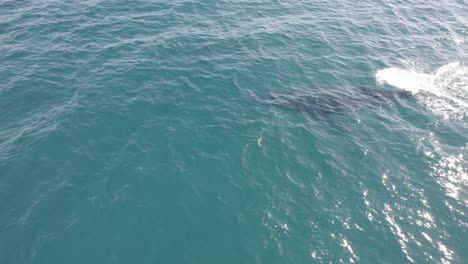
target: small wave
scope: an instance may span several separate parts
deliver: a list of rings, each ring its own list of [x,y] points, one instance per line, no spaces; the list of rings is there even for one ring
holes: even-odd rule
[[[466,158],[468,151],[468,143],[456,153],[450,156],[442,158],[434,167],[434,171],[433,175],[437,177],[440,184],[445,187],[448,195],[453,198],[468,206],[468,163],[466,162]]]
[[[375,77],[378,84],[383,85],[389,85],[400,89],[409,91],[417,95],[417,98],[429,109],[437,115],[447,119],[462,119],[468,115],[468,66],[455,62],[443,66],[438,69],[432,74],[423,73],[411,70],[396,68],[388,68],[377,71]]]
[[[25,148],[34,142],[50,133],[56,129],[61,121],[60,117],[71,112],[78,107],[79,94],[76,92],[66,101],[57,105],[52,105],[44,111],[39,111],[16,122],[9,127],[4,128],[0,133],[0,162],[9,159],[14,152]]]

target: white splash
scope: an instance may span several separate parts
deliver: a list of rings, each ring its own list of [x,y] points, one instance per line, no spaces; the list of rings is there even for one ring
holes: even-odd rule
[[[452,41],[456,44],[454,45],[459,46],[464,43],[464,39],[458,35],[454,33],[452,33]]]
[[[425,90],[432,89],[433,82],[434,76],[429,74],[419,73],[414,71],[397,68],[385,68],[387,69],[379,70],[376,74],[376,78],[377,82],[381,85],[387,84],[395,87],[401,89],[416,93],[421,90]]]
[[[396,68],[388,68],[377,71],[375,78],[379,85],[389,85],[400,89],[409,91],[417,95],[417,97],[426,107],[437,115],[447,119],[462,119],[468,116],[468,66],[455,62],[443,66],[438,69],[432,74],[424,73],[411,70]]]

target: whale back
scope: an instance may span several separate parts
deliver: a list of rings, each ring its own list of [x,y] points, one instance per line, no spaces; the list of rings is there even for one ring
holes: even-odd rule
[[[288,111],[304,112],[315,117],[321,117],[329,114],[355,110],[365,106],[378,105],[385,104],[412,97],[412,93],[405,91],[398,91],[375,89],[360,87],[359,88],[345,91],[342,90],[332,89],[325,91],[306,93],[290,94],[285,94],[271,93],[265,101],[266,104],[273,105],[281,109]]]

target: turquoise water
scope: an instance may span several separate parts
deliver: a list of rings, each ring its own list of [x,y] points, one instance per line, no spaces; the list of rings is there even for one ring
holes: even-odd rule
[[[375,0],[271,1],[181,1],[16,1],[0,0],[0,263],[408,263],[468,263],[468,217],[468,3],[462,0],[422,1]],[[329,97],[347,107],[317,113],[284,108],[268,99],[277,94],[293,98],[284,104],[291,106],[301,98],[313,98],[310,108],[322,110]],[[348,99],[359,95],[359,88],[412,92],[411,98],[396,98],[379,103]]]

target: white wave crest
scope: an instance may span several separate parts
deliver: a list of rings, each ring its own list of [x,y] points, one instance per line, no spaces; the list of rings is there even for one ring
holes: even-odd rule
[[[411,70],[396,68],[388,68],[377,71],[375,77],[378,84],[382,85],[386,84],[395,87],[399,89],[406,90],[418,95],[418,99],[429,109],[437,115],[441,116],[447,119],[461,119],[468,116],[468,66],[455,62],[443,66],[436,70],[433,74],[423,73]]]

